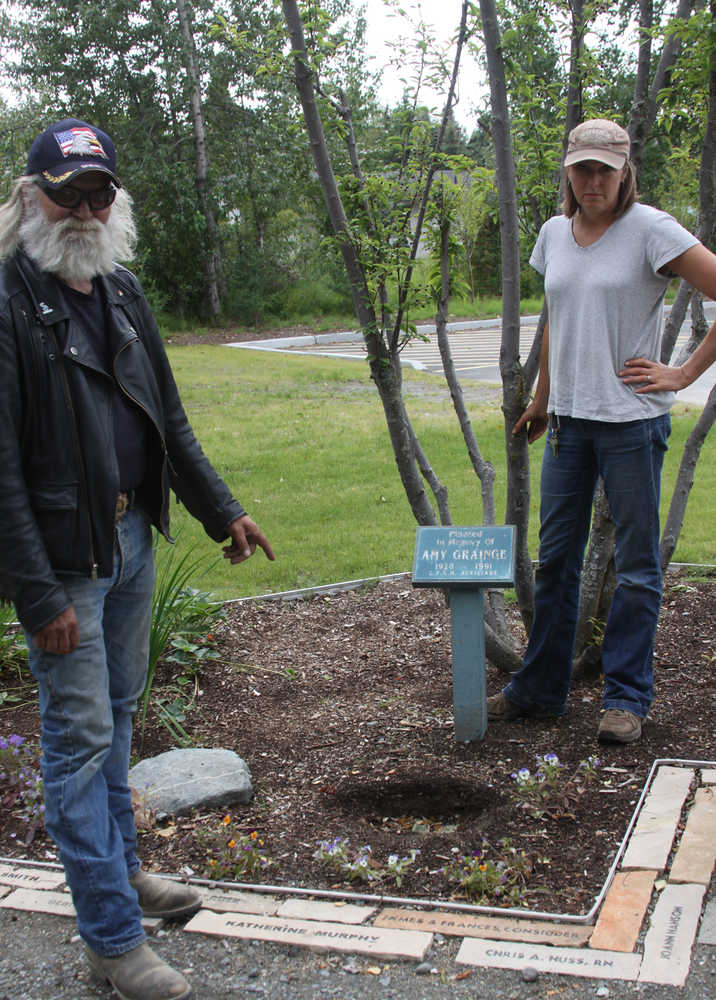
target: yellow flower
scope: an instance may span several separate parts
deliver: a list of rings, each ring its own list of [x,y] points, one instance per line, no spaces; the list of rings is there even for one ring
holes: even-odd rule
[[[223,818],[221,822],[225,825],[228,825],[231,821],[230,815],[226,814]]]
[[[250,839],[252,840],[256,840],[258,837],[258,835],[256,831],[252,831],[252,832],[250,835]]]
[[[228,843],[227,847],[232,848],[236,846],[236,843],[234,839],[231,839]]]
[[[214,867],[216,863],[214,859],[210,859],[209,864],[210,867]]]
[[[480,871],[484,872],[485,871],[487,870],[487,865],[485,864],[483,864],[479,866]]]

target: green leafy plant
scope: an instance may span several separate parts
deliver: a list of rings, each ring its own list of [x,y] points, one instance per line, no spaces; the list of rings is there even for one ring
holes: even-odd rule
[[[204,877],[214,880],[242,880],[247,878],[258,879],[267,868],[275,866],[276,862],[267,855],[264,842],[255,830],[248,834],[242,832],[232,820],[230,814],[226,814],[217,825],[209,829],[200,826],[194,829],[193,837],[206,856]]]
[[[170,647],[172,651],[167,658],[184,666],[185,672],[189,669],[194,677],[202,660],[216,657],[208,637],[217,618],[223,614],[221,606],[213,601],[210,594],[191,587],[189,581],[206,573],[216,560],[203,556],[193,557],[191,549],[178,556],[176,547],[170,547],[157,561],[157,579],[153,597],[147,677],[142,698],[141,721],[141,736],[142,740],[158,662]],[[165,710],[159,712],[160,720],[176,734],[180,731],[172,724],[184,722],[178,713]],[[190,678],[182,683],[191,683]],[[155,559],[157,547],[155,538]]]
[[[532,869],[531,863],[526,853],[514,847],[509,839],[503,838],[493,848],[487,840],[483,840],[481,848],[470,855],[464,855],[454,847],[452,860],[441,871],[448,881],[457,885],[457,893],[480,905],[488,905],[492,903],[515,905],[521,903],[526,883]]]
[[[600,760],[593,755],[583,761],[572,771],[562,764],[555,753],[547,753],[542,756],[536,755],[537,765],[534,773],[525,767],[511,775],[516,783],[515,798],[519,806],[535,819],[549,818],[575,818],[574,807],[585,790],[587,784],[596,777]]]
[[[402,884],[404,870],[414,863],[421,851],[413,849],[404,857],[392,853],[383,867],[373,859],[370,845],[365,845],[357,850],[351,849],[348,838],[337,838],[333,840],[320,841],[313,855],[317,860],[324,862],[349,882],[358,881],[372,882],[392,879],[398,887]]]
[[[193,698],[187,699],[180,691],[176,692],[170,688],[169,696],[165,697],[158,694],[154,696],[153,701],[159,721],[169,732],[177,745],[183,748],[192,746],[195,741],[184,725],[187,714],[194,706]]]
[[[200,640],[192,642],[183,634],[173,636],[169,641],[167,649],[172,652],[166,652],[162,658],[167,663],[179,664],[183,671],[172,683],[157,690],[155,685],[152,694],[152,699],[159,721],[169,732],[177,745],[187,747],[194,744],[194,739],[184,725],[188,713],[196,707],[199,690],[199,671],[204,662],[219,659],[219,654],[214,647],[213,633],[209,633]],[[220,611],[214,611],[214,618],[224,613]],[[209,595],[198,594],[199,600]]]
[[[0,602],[0,707],[16,705],[22,701],[26,694],[27,683],[24,676],[27,659],[27,648],[22,631],[15,620],[15,611],[12,605]]]
[[[206,660],[215,660],[219,658],[219,654],[213,646],[213,636],[210,632],[203,641],[192,642],[182,634],[174,636],[168,641],[171,652],[165,655],[164,659],[168,662],[176,663],[185,668],[187,673],[192,674],[196,672],[198,666]],[[214,618],[222,612],[213,611]],[[205,595],[196,595],[200,597]]]

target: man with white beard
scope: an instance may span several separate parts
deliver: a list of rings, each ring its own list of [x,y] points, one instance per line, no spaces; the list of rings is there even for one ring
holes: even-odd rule
[[[154,576],[151,525],[169,539],[170,487],[216,542],[229,539],[223,555],[235,564],[249,558],[258,546],[273,560],[271,546],[208,462],[186,418],[153,316],[135,276],[113,261],[130,259],[135,237],[130,200],[116,173],[116,153],[109,135],[87,123],[72,118],[50,125],[32,144],[25,173],[0,211],[0,592],[14,603],[28,642],[30,665],[39,687],[46,827],[58,846],[90,964],[125,1000],[176,1000],[192,995],[188,982],[147,947],[141,916],[180,917],[198,910],[201,898],[192,887],[144,874],[136,855],[136,832],[127,779],[133,718],[145,681]]]

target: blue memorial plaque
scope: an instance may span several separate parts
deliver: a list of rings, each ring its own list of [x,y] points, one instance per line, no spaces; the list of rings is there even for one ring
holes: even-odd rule
[[[450,588],[483,586],[498,587],[512,586],[514,579],[515,548],[514,544],[515,526],[466,526],[420,527],[417,530],[412,579],[413,586],[445,586]]]
[[[450,592],[454,724],[455,740],[466,742],[483,738],[487,728],[485,674],[484,588],[511,586],[514,582],[515,544],[515,526],[446,526],[442,527],[419,527],[417,531],[412,579],[413,586],[440,587]]]

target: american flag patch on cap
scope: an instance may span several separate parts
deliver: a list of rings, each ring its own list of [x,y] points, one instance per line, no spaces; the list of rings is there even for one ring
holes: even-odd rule
[[[88,127],[84,126],[54,133],[64,158],[72,155],[89,156],[99,156],[107,160],[109,158],[95,132]]]

